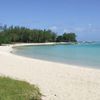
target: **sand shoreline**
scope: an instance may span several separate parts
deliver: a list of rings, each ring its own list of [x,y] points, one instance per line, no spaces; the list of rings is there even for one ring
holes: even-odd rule
[[[0,49],[0,74],[3,75],[27,81],[33,84],[35,84],[39,86],[43,95],[46,95],[43,98],[43,100],[82,100],[100,100],[100,70],[98,69],[87,68],[79,67],[71,65],[57,63],[53,62],[45,61],[34,59],[29,58],[15,55],[10,53],[13,49],[11,48],[15,46],[32,45],[42,45],[40,44],[35,44],[31,43],[33,44],[18,44],[6,46],[1,46]],[[45,44],[48,45],[48,44],[49,43]]]

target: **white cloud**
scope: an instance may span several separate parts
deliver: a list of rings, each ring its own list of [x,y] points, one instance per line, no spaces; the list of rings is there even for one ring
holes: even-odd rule
[[[67,33],[71,32],[83,32],[84,30],[85,29],[80,27],[77,27],[73,28],[67,28],[62,31]]]
[[[63,31],[64,33],[67,32],[65,33],[73,32],[69,29],[64,29]]]
[[[88,24],[89,28],[92,28],[92,24]]]
[[[48,29],[50,29],[54,31],[56,31],[58,29],[57,26],[53,26]]]
[[[71,32],[80,33],[84,34],[83,33],[85,34],[90,33],[95,33],[93,34],[98,33],[100,32],[100,27],[93,26],[92,24],[88,24],[87,26],[83,27],[72,27],[71,29],[71,27],[63,29],[63,32],[68,32],[66,33]]]
[[[82,32],[86,29],[81,27],[77,27],[73,29],[75,32]]]

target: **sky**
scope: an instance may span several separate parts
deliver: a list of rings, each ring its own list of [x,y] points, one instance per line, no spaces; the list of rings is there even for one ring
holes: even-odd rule
[[[58,34],[62,34],[65,32],[75,32],[77,35],[77,39],[81,41],[100,41],[100,0],[0,0],[0,25],[2,25],[6,24],[9,26],[13,25],[16,26],[23,26],[34,29],[50,29]]]

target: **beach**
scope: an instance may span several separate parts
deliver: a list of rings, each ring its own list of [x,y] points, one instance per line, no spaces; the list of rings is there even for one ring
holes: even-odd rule
[[[31,84],[35,84],[40,88],[41,92],[43,95],[43,100],[100,100],[100,69],[85,68],[80,66],[80,67],[73,65],[64,64],[53,62],[41,60],[33,59],[16,55],[11,53],[13,49],[12,47],[27,45],[48,45],[48,42],[47,44],[43,44],[39,43],[41,44],[17,44],[5,46],[0,46],[0,75],[3,76],[7,76],[15,79],[24,80],[31,83]]]

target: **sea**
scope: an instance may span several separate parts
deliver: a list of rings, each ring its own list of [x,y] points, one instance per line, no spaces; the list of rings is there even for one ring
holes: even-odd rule
[[[87,43],[79,42],[81,43],[73,44],[65,44],[49,45],[33,46],[26,46],[16,47],[13,53],[19,55],[32,58],[37,59],[50,61],[55,62],[67,64],[80,66],[85,67],[100,68],[100,42],[85,42]]]

